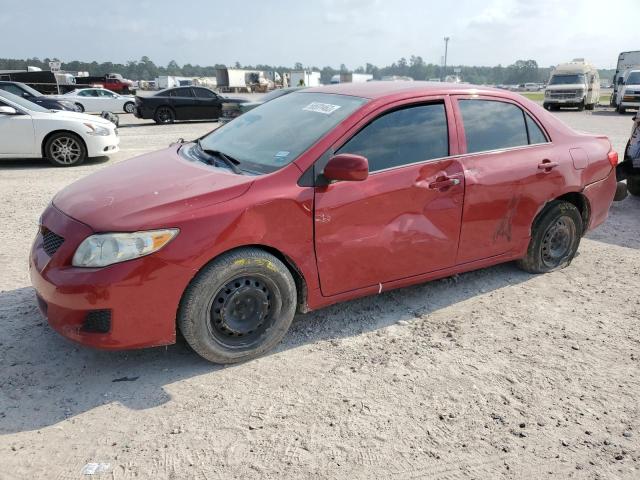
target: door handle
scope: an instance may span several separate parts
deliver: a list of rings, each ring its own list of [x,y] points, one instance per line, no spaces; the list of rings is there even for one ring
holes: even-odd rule
[[[552,162],[548,160],[543,160],[542,162],[538,164],[538,169],[548,172],[552,169],[559,166],[559,163],[555,162]]]
[[[460,180],[456,178],[446,178],[440,179],[435,181],[428,184],[428,188],[431,189],[438,190],[449,187],[458,185],[460,184]]]

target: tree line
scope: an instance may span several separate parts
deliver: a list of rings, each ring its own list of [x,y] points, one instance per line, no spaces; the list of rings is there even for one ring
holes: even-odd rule
[[[419,56],[412,55],[407,60],[406,56],[387,66],[379,67],[369,63],[350,70],[344,63],[338,68],[327,66],[321,68],[296,62],[293,66],[259,65],[241,65],[238,61],[233,65],[216,64],[212,66],[203,66],[187,63],[181,66],[173,59],[166,66],[156,65],[148,56],[143,56],[139,61],[131,60],[125,63],[71,61],[62,63],[62,69],[68,71],[86,71],[93,75],[101,75],[109,73],[120,73],[123,77],[135,80],[153,80],[159,76],[170,75],[193,77],[214,77],[217,68],[241,68],[268,71],[286,72],[307,69],[321,72],[321,81],[328,84],[334,75],[348,72],[372,74],[375,79],[393,75],[410,77],[416,80],[440,79],[446,76],[443,66],[426,62]],[[492,67],[482,66],[449,65],[446,70],[447,75],[459,75],[464,81],[476,84],[517,84],[529,82],[546,82],[553,67],[540,67],[536,61],[531,59],[518,61],[508,66],[497,65]],[[47,58],[10,59],[0,58],[0,70],[26,70],[27,66],[33,66],[48,70],[51,59]],[[613,78],[614,70],[600,70],[600,77],[604,79]]]

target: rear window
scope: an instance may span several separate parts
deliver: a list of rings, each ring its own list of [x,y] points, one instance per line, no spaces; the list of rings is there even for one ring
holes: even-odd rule
[[[467,145],[467,153],[473,153],[521,146],[529,144],[523,111],[513,104],[490,100],[460,100],[459,104],[462,115]]]

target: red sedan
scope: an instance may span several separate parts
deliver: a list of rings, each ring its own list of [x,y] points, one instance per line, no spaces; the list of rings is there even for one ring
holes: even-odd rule
[[[266,103],[194,142],[181,144],[106,168],[77,182],[58,193],[41,217],[41,226],[31,252],[30,270],[40,306],[52,327],[65,337],[86,345],[110,350],[173,344],[177,327],[197,353],[214,362],[229,363],[255,357],[274,347],[285,336],[295,314],[342,301],[514,260],[528,272],[541,273],[565,267],[571,263],[583,234],[605,221],[616,189],[617,155],[607,138],[575,132],[539,106],[514,93],[480,87],[414,82],[372,82],[302,90]]]

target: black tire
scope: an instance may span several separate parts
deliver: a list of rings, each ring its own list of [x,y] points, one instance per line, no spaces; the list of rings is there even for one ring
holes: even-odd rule
[[[518,262],[518,266],[529,273],[545,273],[561,269],[569,265],[573,259],[577,251],[583,231],[583,224],[581,215],[577,208],[571,203],[556,200],[549,203],[537,217],[532,227],[532,233],[526,256]]]
[[[583,111],[585,108],[585,101],[583,100],[578,106],[578,111]]]
[[[83,113],[85,110],[82,104],[78,103],[75,103],[75,107],[77,112],[79,113]]]
[[[593,111],[595,108],[595,104],[593,103],[591,104],[587,104],[585,105],[585,109],[589,111]]]
[[[624,107],[620,105],[616,109],[617,113],[621,114],[625,114],[626,112],[626,107]]]
[[[69,132],[60,132],[52,135],[47,139],[44,148],[44,153],[49,162],[55,166],[62,167],[66,167],[77,166],[83,163],[87,157],[87,150],[83,140],[76,134]]]
[[[174,123],[175,119],[175,113],[171,107],[165,106],[161,106],[156,109],[154,116],[154,121],[158,124],[170,124]]]
[[[287,267],[278,259],[262,250],[254,248],[244,248],[222,255],[203,268],[192,281],[184,293],[178,312],[178,326],[187,342],[200,356],[214,363],[226,364],[240,362],[259,356],[277,345],[288,331],[295,314],[297,302],[297,294],[295,282]]]
[[[543,107],[544,109],[549,111],[550,109],[550,105],[547,103],[543,103]]]
[[[636,196],[640,196],[640,176],[636,175],[629,175],[627,179],[627,190],[631,195]]]
[[[126,114],[127,113],[134,113],[135,109],[135,104],[132,102],[128,102],[126,103],[125,103],[123,108]]]

